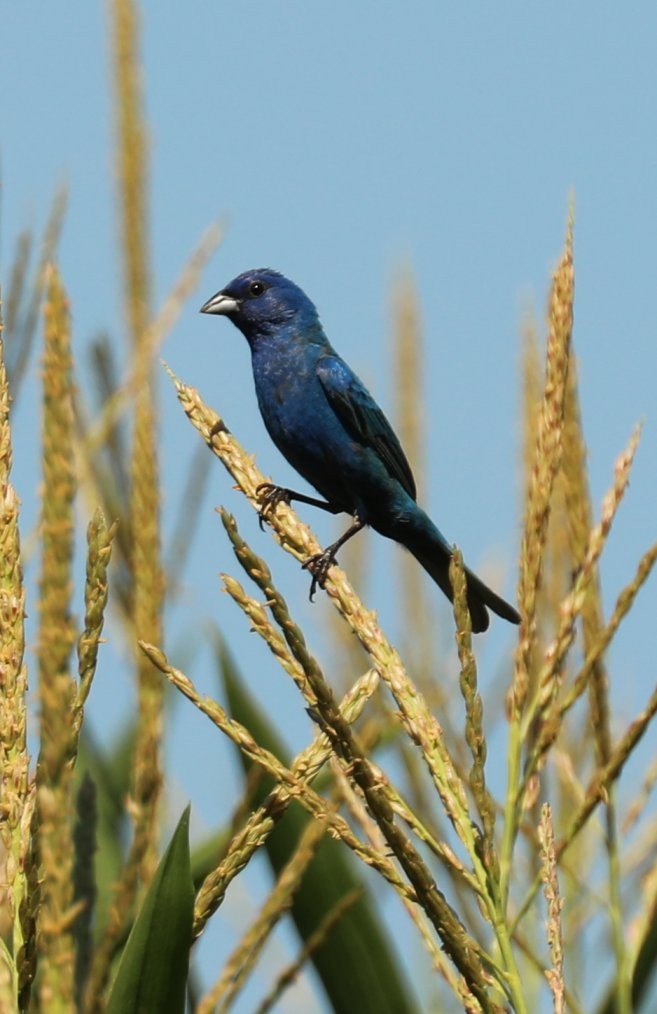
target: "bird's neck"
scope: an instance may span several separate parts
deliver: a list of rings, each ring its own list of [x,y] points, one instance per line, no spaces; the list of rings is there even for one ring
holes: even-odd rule
[[[331,346],[324,332],[320,322],[317,320],[302,326],[291,324],[284,327],[279,327],[261,331],[255,336],[249,340],[253,357],[267,356],[286,357],[293,356],[314,350],[331,351]]]
[[[252,365],[254,378],[259,399],[263,392],[285,388],[294,383],[303,383],[305,379],[315,375],[318,359],[332,349],[320,326],[310,331],[299,332],[291,328],[260,336],[258,341],[251,343]]]

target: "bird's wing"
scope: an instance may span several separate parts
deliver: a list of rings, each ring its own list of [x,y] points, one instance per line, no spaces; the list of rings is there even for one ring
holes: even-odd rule
[[[379,456],[391,476],[397,480],[412,498],[416,500],[416,487],[411,469],[397,437],[385,416],[369,392],[344,361],[335,355],[322,355],[318,362],[317,374],[329,403],[349,433],[361,443],[372,448]]]

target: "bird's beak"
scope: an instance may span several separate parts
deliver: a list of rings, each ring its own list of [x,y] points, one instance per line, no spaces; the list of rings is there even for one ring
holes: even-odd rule
[[[239,301],[234,298],[227,295],[223,292],[219,291],[204,303],[200,309],[201,313],[224,315],[229,315],[234,312],[239,308]]]

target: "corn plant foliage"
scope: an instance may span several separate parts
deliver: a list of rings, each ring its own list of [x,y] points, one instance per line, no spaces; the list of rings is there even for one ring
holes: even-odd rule
[[[194,891],[191,874],[189,839],[189,806],[181,817],[167,849],[149,886],[122,954],[107,1006],[108,1014],[160,1014],[165,1011],[175,1014],[183,1014],[192,936]]]
[[[359,896],[311,957],[333,1009],[341,1014],[351,1014],[354,1010],[376,1014],[411,1012],[414,1008],[411,994],[384,925],[364,891],[364,885],[347,853],[331,838],[323,837],[292,900],[290,913],[302,941],[308,941],[322,921],[351,892],[357,891]],[[257,741],[286,763],[287,752],[275,727],[246,689],[244,682],[228,651],[223,647],[219,652],[219,665],[226,697],[232,715],[251,731]],[[299,807],[293,804],[267,839],[266,850],[274,875],[278,875],[293,854],[310,819]],[[262,803],[276,783],[270,778],[262,778],[253,801],[254,808]],[[239,757],[247,774],[252,768],[252,764],[240,751]]]
[[[125,801],[130,782],[130,767],[134,749],[135,725],[125,725],[120,734],[107,750],[102,750],[87,731],[81,736],[76,771],[78,775],[77,782],[86,774],[92,781],[95,788],[97,800],[95,869],[97,889],[95,904],[95,936],[100,936],[106,923],[107,913],[111,902],[112,888],[120,872],[124,856],[124,842],[129,831],[129,823],[125,808]]]

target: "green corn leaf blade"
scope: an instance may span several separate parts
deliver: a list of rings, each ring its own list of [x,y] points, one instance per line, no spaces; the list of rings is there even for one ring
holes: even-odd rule
[[[650,925],[641,945],[633,972],[631,992],[632,1000],[632,1009],[637,1012],[654,1010],[655,992],[655,972],[657,964],[657,921],[653,921]],[[616,985],[612,984],[598,1010],[598,1014],[615,1014],[618,1008]]]
[[[91,777],[96,789],[96,801],[97,819],[96,839],[97,849],[94,862],[96,873],[97,894],[94,919],[96,939],[101,936],[105,928],[108,908],[111,901],[113,886],[119,875],[125,856],[125,841],[127,826],[125,799],[129,791],[131,775],[135,733],[134,723],[124,726],[108,750],[102,750],[84,728],[81,735],[75,769],[76,791],[85,773]]]
[[[182,816],[146,894],[121,957],[107,1008],[109,1014],[183,1014],[185,1007],[185,995],[192,935],[194,893],[191,875],[189,840],[189,806]]]
[[[635,1010],[648,1009],[647,1005],[641,1008],[652,992],[654,1002],[655,971],[657,964],[657,923],[653,920],[640,948],[632,980],[632,1002]]]
[[[334,1011],[340,1014],[403,1014],[418,1010],[384,926],[367,896],[364,892],[334,927],[322,946],[311,957]],[[307,940],[321,921],[351,890],[364,888],[355,871],[355,863],[343,845],[327,836],[322,841],[295,895],[290,913],[302,940]],[[234,717],[248,728],[256,740],[288,765],[289,759],[278,734],[245,688],[243,680],[223,644],[218,644],[218,661],[230,710]],[[289,859],[309,819],[298,804],[292,804],[267,841],[266,849],[273,870],[276,875]],[[261,802],[275,785],[271,778],[264,778],[255,806]],[[239,753],[245,772],[249,770],[251,762]]]

